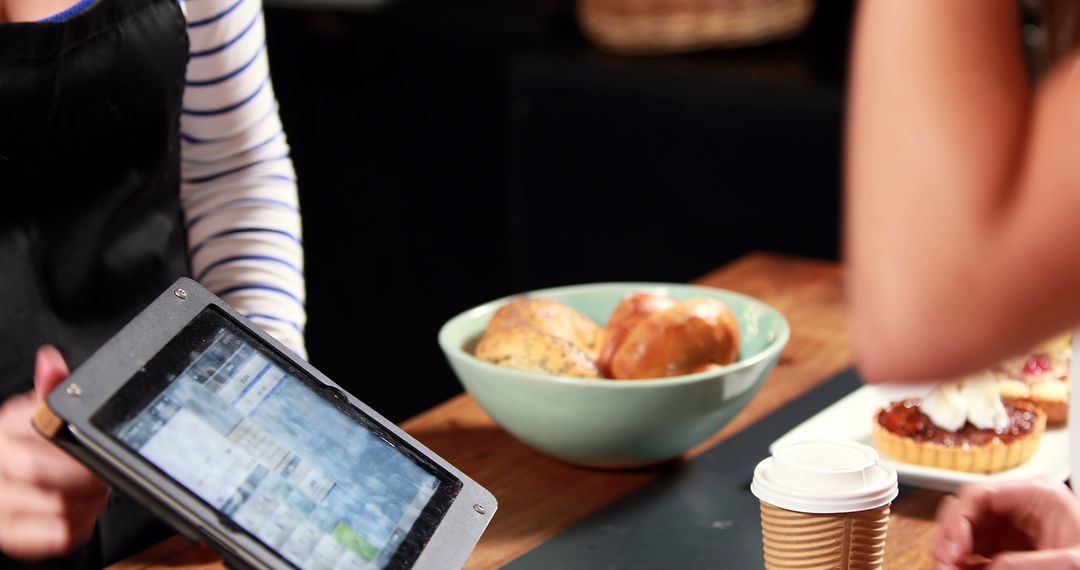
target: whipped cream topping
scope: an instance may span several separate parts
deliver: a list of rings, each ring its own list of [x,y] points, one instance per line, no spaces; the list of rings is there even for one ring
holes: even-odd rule
[[[960,429],[967,421],[979,429],[999,429],[1008,425],[1008,414],[1002,402],[998,384],[992,374],[986,373],[968,377],[958,381],[946,381],[939,384],[922,400],[921,409],[936,426],[952,431]]]
[[[959,382],[945,381],[940,383],[929,393],[923,399],[920,407],[921,411],[927,415],[935,425],[950,431],[955,431],[961,428],[967,420],[968,404],[961,391],[961,386]]]
[[[962,383],[962,392],[968,403],[967,420],[979,429],[1000,429],[1008,426],[1008,414],[1002,401],[997,381],[992,374],[987,373],[967,378]]]

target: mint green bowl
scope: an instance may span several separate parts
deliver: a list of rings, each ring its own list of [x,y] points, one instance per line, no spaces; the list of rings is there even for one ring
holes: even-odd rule
[[[727,290],[682,284],[652,283],[597,283],[538,290],[525,295],[555,300],[580,311],[602,325],[622,297],[637,290],[663,291],[678,299],[709,297],[725,301],[739,321],[741,337],[740,357],[735,363],[712,371],[662,379],[625,381],[584,379],[509,369],[477,359],[470,353],[494,312],[512,297],[495,300],[459,314],[443,325],[438,336],[439,343],[457,377],[475,400],[500,426],[529,446],[564,461],[589,467],[624,468],[648,465],[675,458],[717,432],[751,400],[775,365],[791,334],[788,324],[778,311],[756,299]]]

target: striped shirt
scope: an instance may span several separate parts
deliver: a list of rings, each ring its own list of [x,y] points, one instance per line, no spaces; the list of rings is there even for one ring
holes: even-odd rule
[[[181,118],[181,182],[180,195],[188,241],[191,270],[194,278],[301,356],[306,357],[303,333],[306,320],[301,221],[295,176],[269,75],[261,0],[185,0],[181,5],[187,16],[190,53]],[[66,20],[91,5],[95,0],[83,0],[47,21]]]

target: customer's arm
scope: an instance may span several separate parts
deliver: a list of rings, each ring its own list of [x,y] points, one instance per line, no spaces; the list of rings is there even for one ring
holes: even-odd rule
[[[1080,82],[1075,54],[1034,91],[1026,78],[1015,0],[866,0],[858,15],[851,83],[846,162],[846,256],[857,356],[864,375],[871,380],[917,379],[969,372],[1080,322],[1080,143]]]
[[[295,351],[305,355],[303,332],[306,319],[301,224],[295,177],[270,80],[260,0],[201,0],[186,2],[191,49],[181,122],[182,135],[182,202],[185,212],[193,277]]]

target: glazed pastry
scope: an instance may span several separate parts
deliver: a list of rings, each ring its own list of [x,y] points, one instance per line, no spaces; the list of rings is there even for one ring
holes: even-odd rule
[[[1069,379],[1072,352],[1070,335],[1064,335],[1040,346],[1030,354],[1009,360],[994,368],[994,373],[998,378],[1002,397],[1009,401],[1029,401],[1046,411],[1048,424],[1059,425],[1067,422],[1070,390]]]
[[[1027,461],[1037,450],[1046,425],[1046,413],[1032,403],[1022,401],[1002,403],[992,376],[965,383],[944,383],[923,399],[907,399],[891,403],[876,414],[873,423],[874,444],[880,452],[900,462],[970,472],[991,473],[1011,468]]]
[[[678,303],[666,309],[652,314],[638,322],[626,336],[625,340],[615,349],[610,366],[612,377],[618,379],[638,379],[670,377],[707,369],[708,365],[726,365],[737,360],[739,348],[739,333],[738,322],[728,307],[721,301],[709,298],[696,298]]]
[[[636,292],[628,295],[620,301],[611,314],[601,334],[601,348],[597,363],[603,375],[611,377],[611,363],[616,350],[623,342],[635,326],[650,315],[669,308],[678,302],[670,296],[646,292]]]

